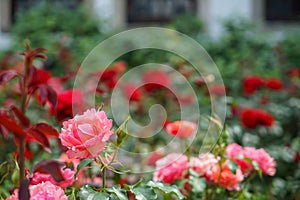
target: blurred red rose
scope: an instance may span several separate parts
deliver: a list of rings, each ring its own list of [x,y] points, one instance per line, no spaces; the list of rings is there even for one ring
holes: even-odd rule
[[[283,88],[283,84],[281,80],[276,78],[271,78],[267,79],[265,84],[266,88],[273,90],[281,90]]]
[[[126,86],[125,84],[123,92],[125,96],[130,102],[135,101],[137,102],[141,100],[142,95],[142,91],[136,86],[132,83],[126,83]]]
[[[119,78],[124,71],[125,71],[126,67],[126,63],[124,61],[120,61],[114,64],[103,71],[96,74],[99,76],[100,80],[100,84],[102,83],[105,88],[109,90],[112,90],[115,86]]]
[[[246,108],[242,113],[241,118],[241,122],[244,127],[251,129],[255,128],[260,125],[263,126],[270,127],[273,125],[274,121],[274,119],[271,114],[263,110],[254,108]]]
[[[42,69],[32,68],[33,69],[31,75],[31,79],[29,84],[30,88],[31,86],[35,86],[41,84],[47,84],[48,80],[52,77],[52,74],[48,71]]]
[[[197,130],[197,124],[192,122],[186,121],[174,121],[176,122],[168,123],[165,127],[166,132],[173,136],[183,138],[187,138],[191,137],[195,135]]]
[[[264,83],[263,79],[259,76],[251,75],[252,76],[248,76],[243,79],[243,91],[245,95],[252,95],[254,93],[260,88],[264,85]]]
[[[144,89],[149,92],[152,92],[158,89],[167,88],[170,86],[170,80],[168,76],[165,72],[158,70],[152,70],[144,73],[142,77],[142,80],[144,84]]]
[[[83,95],[81,91],[79,90],[73,89],[69,89],[71,90],[67,90],[58,94],[58,100],[57,105],[55,109],[52,107],[50,108],[50,112],[56,117],[59,122],[64,121],[62,120],[68,119],[73,117],[73,106],[77,108],[75,109],[81,110],[83,103]]]

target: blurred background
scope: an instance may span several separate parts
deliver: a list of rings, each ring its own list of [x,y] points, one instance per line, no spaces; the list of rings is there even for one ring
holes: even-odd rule
[[[230,135],[229,140],[244,146],[253,146],[259,148],[263,148],[273,156],[278,164],[275,177],[267,177],[262,180],[258,178],[251,188],[255,195],[252,199],[300,199],[300,122],[299,118],[300,104],[300,0],[294,0],[138,0],[0,0],[0,70],[20,68],[20,58],[17,53],[24,50],[24,40],[29,40],[32,48],[43,47],[47,49],[47,61],[37,67],[51,71],[51,76],[69,80],[87,55],[98,43],[112,35],[129,28],[148,26],[160,26],[170,28],[186,34],[201,44],[213,59],[219,69],[226,87],[227,105],[227,114],[226,122],[229,126]],[[125,71],[125,64],[129,68],[151,62],[166,63],[179,71],[188,78],[197,93],[202,111],[210,107],[210,98],[204,85],[206,77],[201,77],[193,71],[191,64],[183,59],[159,50],[144,49],[129,53],[117,59],[123,63],[112,66],[112,71],[118,71],[117,76]],[[273,116],[272,127],[245,127],[240,118],[241,110],[248,107],[263,109]],[[132,104],[133,108],[137,110],[137,118],[148,119],[148,109],[145,101],[140,101],[138,97]],[[10,105],[12,100],[18,100],[14,91],[3,87],[0,93],[0,103],[5,106]],[[109,76],[108,84],[104,86],[104,91],[99,91],[99,102],[104,102],[102,98],[114,88],[114,83]],[[14,151],[7,141],[0,139],[1,146],[7,145],[6,151],[1,152],[1,159],[6,161],[9,154]],[[35,112],[32,108],[28,114],[32,120],[38,120],[45,109],[39,107]],[[155,140],[141,143],[150,149],[165,138],[156,138]],[[214,91],[213,98],[218,98],[224,94],[224,88],[217,85]],[[149,99],[149,105],[160,100],[150,92]],[[52,123],[59,129],[61,124],[53,118]],[[145,117],[141,118],[140,110],[145,106]],[[74,85],[67,81],[66,88],[70,88]],[[161,104],[166,103],[165,98],[161,98]],[[61,77],[69,73],[71,77]],[[133,142],[128,148],[135,147]],[[169,105],[174,109],[174,103]]]

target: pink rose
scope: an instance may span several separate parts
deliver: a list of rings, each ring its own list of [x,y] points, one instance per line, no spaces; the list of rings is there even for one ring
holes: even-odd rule
[[[184,121],[174,121],[176,122],[168,123],[165,127],[166,132],[174,136],[182,138],[187,138],[191,137],[195,135],[197,130],[197,124],[193,123],[194,122]]]
[[[199,157],[194,157],[190,158],[189,167],[191,168],[200,175],[202,176],[206,174],[205,173],[211,169],[214,165],[218,163],[218,159],[212,154],[211,153],[207,153],[205,154],[200,154]]]
[[[62,144],[68,148],[67,155],[68,153],[69,158],[93,158],[98,156],[105,148],[106,144],[113,132],[111,129],[112,127],[112,120],[107,119],[107,117],[104,111],[97,112],[94,108],[86,111],[83,115],[76,115],[73,119],[63,122],[63,127],[59,136]]]
[[[56,182],[52,177],[50,174],[39,173],[39,172],[34,173],[32,179],[31,184],[34,185],[44,182],[48,181],[55,185],[59,186],[63,188],[65,188],[73,184],[74,182],[74,177],[75,171],[72,170],[68,168],[64,169],[61,169],[61,174],[63,175],[64,179],[64,180],[60,182]]]
[[[253,169],[254,171],[254,167],[251,162],[251,161],[255,161],[264,174],[266,174],[272,176],[275,174],[276,170],[276,163],[274,159],[263,149],[257,149],[253,147],[244,147],[244,148],[237,144],[233,143],[233,144],[228,145],[226,149],[226,154],[229,158],[237,163],[245,176],[249,175],[249,174]]]
[[[31,185],[29,186],[30,200],[39,200],[43,199],[48,200],[68,200],[68,198],[65,194],[63,190],[59,187],[55,185],[54,186],[51,182],[47,181],[48,182],[43,182],[36,185]],[[15,190],[13,194],[5,200],[18,200],[18,190]]]
[[[184,177],[184,173],[186,169],[187,171],[188,165],[188,157],[182,154],[172,153],[161,159],[156,162],[156,168],[154,174],[153,180],[155,181],[159,181],[160,180],[166,183],[172,184],[175,180],[178,180]]]
[[[258,165],[262,172],[267,175],[272,176],[276,173],[276,161],[263,149],[256,149],[253,147],[244,147],[244,155],[246,158],[250,158],[253,161],[257,162]]]
[[[243,182],[244,177],[240,169],[239,168],[237,169],[235,174],[232,172],[228,166],[227,161],[221,165],[223,166],[221,167],[220,168],[219,164],[215,164],[211,170],[206,173],[207,179],[211,182],[225,188],[229,190],[240,190],[239,184],[242,180]]]
[[[249,174],[253,169],[253,167],[251,163],[245,160],[244,150],[243,147],[235,143],[231,144],[229,144],[226,148],[226,152],[225,154],[232,160],[236,162],[239,166],[241,170],[245,176],[248,176]]]

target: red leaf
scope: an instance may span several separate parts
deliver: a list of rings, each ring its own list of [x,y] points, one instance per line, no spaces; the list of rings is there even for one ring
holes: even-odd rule
[[[57,104],[58,98],[57,94],[53,88],[49,86],[47,86],[47,97],[48,101],[52,104],[53,108],[56,108]]]
[[[33,137],[33,139],[42,145],[47,152],[51,153],[49,140],[48,139],[43,133],[36,129],[33,128],[28,130],[28,134]]]
[[[7,71],[2,71],[0,74],[0,84],[4,84],[11,80],[17,76],[18,76],[17,72],[13,70],[5,70]]]
[[[44,84],[39,86],[40,92],[41,104],[44,106],[46,102],[47,99],[54,108],[55,108],[57,104],[57,94],[52,87],[51,87],[47,85]]]
[[[12,105],[10,109],[12,110],[15,115],[25,127],[28,127],[30,125],[30,121],[29,120],[16,106]]]
[[[48,94],[47,88],[46,87],[48,86],[44,85],[41,85],[39,88],[40,96],[40,100],[42,105],[44,106],[46,103],[47,98]]]
[[[42,161],[35,166],[33,170],[33,173],[38,172],[43,173],[47,173],[51,175],[56,182],[60,182],[64,180],[64,178],[62,174],[61,173],[61,168],[65,166],[65,164],[61,162],[53,160],[45,160],[47,161]]]
[[[26,137],[27,134],[26,133],[24,129],[16,122],[14,118],[13,118],[9,115],[8,115],[7,111],[1,110],[0,111],[0,124],[2,124],[5,128],[16,136],[19,137]]]
[[[33,129],[43,133],[46,136],[51,136],[58,137],[59,134],[57,130],[50,125],[45,123],[39,123],[35,124],[32,128]]]

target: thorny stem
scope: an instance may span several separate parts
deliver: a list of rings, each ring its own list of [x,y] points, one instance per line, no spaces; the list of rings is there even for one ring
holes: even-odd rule
[[[21,84],[22,88],[22,93],[20,109],[25,116],[27,104],[27,88],[29,76],[28,70],[32,63],[32,61],[28,63],[25,61],[23,79],[21,79],[22,83]],[[19,169],[19,183],[21,186],[21,183],[24,179],[25,181],[25,159],[24,155],[25,149],[25,139],[21,137],[17,140],[19,140],[19,157],[18,161]],[[26,58],[24,59],[26,60]]]

